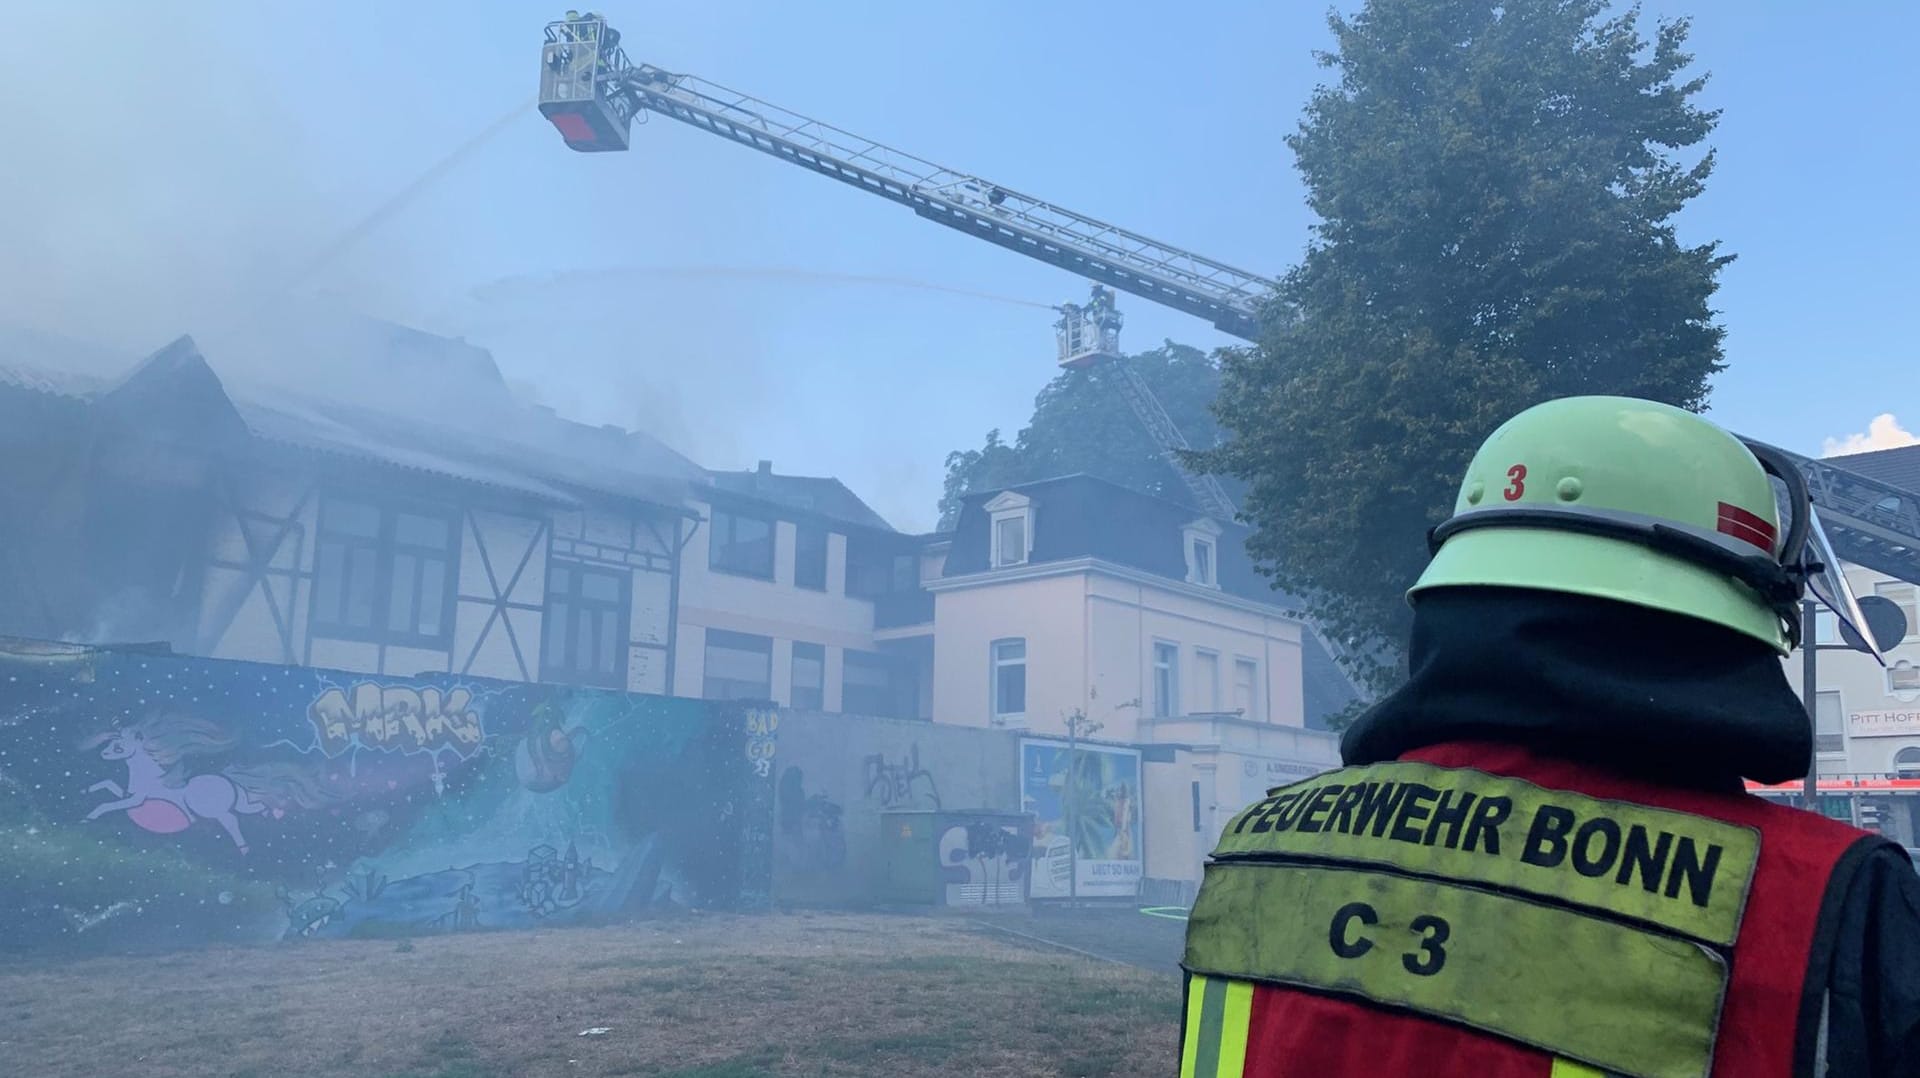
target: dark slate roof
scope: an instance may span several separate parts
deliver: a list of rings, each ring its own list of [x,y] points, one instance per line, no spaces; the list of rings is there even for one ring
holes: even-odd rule
[[[1183,528],[1205,515],[1191,507],[1138,492],[1090,475],[1074,475],[1006,488],[1031,498],[1035,507],[1030,564],[1094,558],[1181,582],[1187,577]],[[1236,523],[1214,521],[1223,529],[1216,546],[1218,581],[1222,592],[1296,612],[1301,606],[1296,598],[1275,588],[1258,572],[1244,547],[1250,530]],[[1307,631],[1303,657],[1305,716],[1309,728],[1324,729],[1326,717],[1345,709],[1358,698],[1352,683],[1340,670],[1316,632]],[[968,495],[957,517],[943,577],[960,577],[989,570],[991,520],[984,506],[1005,491],[997,490]]]
[[[769,463],[754,471],[708,471],[708,484],[715,490],[746,497],[836,522],[874,530],[893,532],[892,526],[838,479],[773,474]]]
[[[1036,506],[1031,562],[1036,564],[1091,557],[1177,580],[1185,580],[1187,563],[1182,529],[1205,515],[1200,510],[1139,492],[1090,475],[1073,475],[1005,488],[1031,498]],[[1257,570],[1243,548],[1249,529],[1229,521],[1214,521],[1223,528],[1217,547],[1217,576],[1222,592],[1291,610],[1299,608],[1292,596],[1275,590]],[[998,490],[968,495],[956,521],[944,574],[949,577],[987,571],[990,558],[990,519],[984,505],[1005,491]]]
[[[1912,492],[1920,493],[1920,445],[1826,458],[1824,462]]]

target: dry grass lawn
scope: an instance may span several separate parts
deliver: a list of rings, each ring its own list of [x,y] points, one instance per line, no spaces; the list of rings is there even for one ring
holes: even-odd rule
[[[1007,1078],[1161,1078],[1175,1070],[1178,984],[1169,976],[1015,947],[955,919],[800,914],[756,917],[707,916],[623,927],[431,937],[412,940],[320,942],[0,968],[0,1071],[26,1077],[133,1075],[143,1078],[499,1078],[638,1075],[684,1078],[907,1076]],[[604,1036],[578,1036],[590,1027],[609,1027]]]

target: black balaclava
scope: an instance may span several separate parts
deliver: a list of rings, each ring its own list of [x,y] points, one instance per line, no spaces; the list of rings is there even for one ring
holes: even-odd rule
[[[1812,733],[1807,711],[1788,681],[1779,655],[1758,640],[1703,620],[1602,599],[1526,589],[1475,587],[1433,589],[1417,596],[1409,653],[1410,681],[1362,715],[1342,738],[1342,756],[1349,766],[1386,761],[1414,749],[1443,742],[1475,740],[1513,744],[1661,783],[1711,790],[1738,790],[1742,777],[1775,784],[1806,774],[1812,757]]]

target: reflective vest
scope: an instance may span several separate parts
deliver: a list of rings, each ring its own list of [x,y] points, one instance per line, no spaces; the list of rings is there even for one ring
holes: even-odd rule
[[[1831,820],[1745,795],[1681,791],[1621,778],[1505,745],[1455,743],[1412,752],[1399,761],[1336,771],[1276,790],[1229,821],[1209,866],[1188,925],[1181,1078],[1281,1078],[1460,1074],[1486,1078],[1692,1078],[1812,1075],[1821,1035],[1827,940],[1818,933],[1823,899],[1835,871],[1883,840]]]

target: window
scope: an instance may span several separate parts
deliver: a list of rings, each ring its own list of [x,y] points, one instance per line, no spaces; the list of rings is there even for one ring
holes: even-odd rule
[[[1837,692],[1819,692],[1816,698],[1816,750],[1820,753],[1843,753],[1845,748],[1842,730],[1843,714],[1841,694]]]
[[[1920,692],[1920,668],[1908,660],[1902,659],[1889,666],[1886,671],[1889,693],[1903,693]]]
[[[916,591],[920,589],[918,554],[910,552],[900,552],[891,544],[872,540],[858,541],[849,538],[847,594],[851,597],[873,598]]]
[[[1195,650],[1196,688],[1198,710],[1206,712],[1220,712],[1220,657],[1218,653],[1204,650]]]
[[[1910,746],[1901,749],[1895,754],[1894,761],[1896,775],[1901,778],[1913,778],[1920,777],[1920,747]]]
[[[1030,498],[1014,491],[1004,491],[987,502],[984,508],[991,522],[989,564],[993,569],[1027,564],[1033,549],[1033,503]]]
[[[906,684],[905,673],[898,662],[885,655],[848,650],[844,655],[842,705],[842,713],[895,718],[912,717],[903,708]]]
[[[365,501],[329,498],[322,502],[316,545],[313,620],[317,635],[444,648],[450,636],[453,569],[457,553],[458,527],[453,517],[430,510],[399,509]]]
[[[1024,724],[1026,716],[1027,674],[1027,652],[1025,639],[995,641],[992,645],[992,713],[995,724],[1016,725]]]
[[[619,688],[625,687],[629,629],[630,573],[618,570],[556,560],[548,569],[542,666],[544,679]]]
[[[1247,719],[1264,720],[1264,713],[1260,710],[1259,669],[1257,662],[1246,658],[1239,658],[1235,660],[1234,677],[1234,707]]]
[[[1177,715],[1179,711],[1178,684],[1177,679],[1178,645],[1166,643],[1154,643],[1153,648],[1153,716],[1162,718]]]
[[[901,594],[918,590],[921,586],[918,554],[894,554],[891,563],[892,572],[891,587],[894,594]]]
[[[1218,539],[1222,532],[1221,527],[1210,519],[1203,518],[1187,525],[1183,530],[1187,583],[1210,588],[1218,587]]]
[[[1193,830],[1196,834],[1202,831],[1201,796],[1201,784],[1195,780],[1191,785],[1191,799]]]
[[[828,533],[825,528],[815,525],[800,524],[796,528],[794,582],[796,587],[823,592],[827,587]]]
[[[774,577],[774,546],[772,522],[766,519],[716,510],[712,512],[709,567],[719,571],[769,579]]]
[[[740,699],[762,701],[771,699],[771,640],[766,637],[710,629],[706,632],[704,698],[720,700]]]
[[[1002,517],[994,522],[994,564],[996,568],[1022,564],[1027,561],[1028,553],[1026,530],[1026,519],[1024,515]]]
[[[824,709],[825,650],[823,645],[796,641],[793,646],[791,686],[791,707],[817,711]]]
[[[1194,583],[1209,587],[1215,585],[1214,556],[1215,547],[1211,540],[1195,539],[1192,550],[1192,561],[1194,573]]]
[[[1815,643],[1822,645],[1839,643],[1838,620],[1836,615],[1830,611],[1822,610],[1815,614]]]
[[[1920,601],[1916,601],[1916,589],[1914,585],[1902,582],[1880,582],[1875,585],[1875,594],[1894,602],[1902,609],[1907,621],[1907,638],[1911,639],[1920,635]]]

